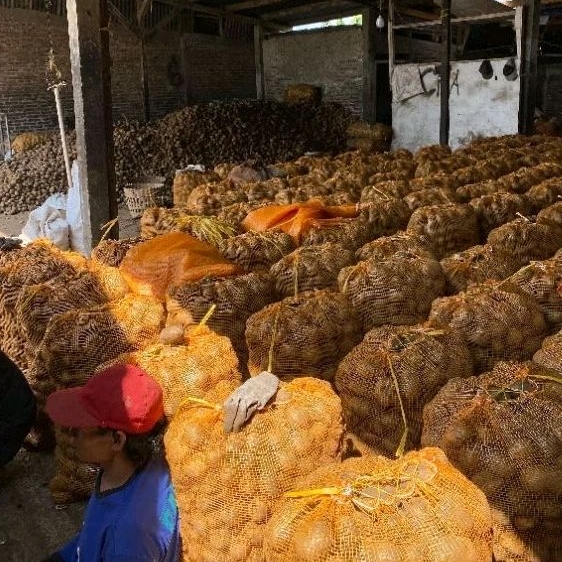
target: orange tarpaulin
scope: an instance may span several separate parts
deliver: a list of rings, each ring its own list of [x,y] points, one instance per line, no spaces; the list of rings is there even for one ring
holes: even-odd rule
[[[278,228],[290,235],[298,244],[306,231],[313,226],[321,228],[336,225],[343,219],[348,219],[357,217],[359,213],[358,209],[355,205],[339,206],[325,206],[318,202],[311,201],[304,203],[299,203],[288,205],[273,205],[260,208],[250,212],[241,224],[246,231],[263,231]]]
[[[150,239],[135,246],[128,251],[120,266],[121,271],[132,291],[138,294],[153,296],[164,301],[168,288],[183,283],[197,281],[207,276],[227,277],[243,272],[241,268],[223,257],[214,247],[187,234],[181,233],[170,233]]]

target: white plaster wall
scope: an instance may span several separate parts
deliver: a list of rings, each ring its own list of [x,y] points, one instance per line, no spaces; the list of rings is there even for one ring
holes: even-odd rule
[[[516,133],[518,129],[518,119],[520,83],[519,79],[510,82],[503,76],[503,68],[508,59],[490,59],[495,75],[489,80],[485,80],[478,71],[482,60],[452,62],[450,108],[450,143],[453,149],[462,146],[476,136],[492,136]],[[431,94],[408,98],[423,91],[418,72],[434,68],[435,64],[405,64],[395,66],[392,82],[393,96],[393,124],[394,134],[393,147],[415,150],[422,146],[439,143],[440,89],[439,76],[430,71],[423,77],[426,88]]]

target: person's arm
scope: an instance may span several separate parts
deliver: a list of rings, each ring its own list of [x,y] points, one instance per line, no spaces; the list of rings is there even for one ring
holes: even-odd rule
[[[60,549],[54,554],[55,558],[51,561],[48,562],[77,562],[78,560],[77,550],[78,546],[79,535],[78,533],[75,537],[68,542]]]

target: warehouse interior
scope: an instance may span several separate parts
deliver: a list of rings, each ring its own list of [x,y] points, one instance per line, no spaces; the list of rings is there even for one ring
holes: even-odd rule
[[[160,444],[175,488],[183,546],[180,562],[562,562],[562,2],[558,0],[0,0],[0,350],[16,367],[35,398],[30,429],[5,466],[0,455],[0,561],[5,562],[71,562],[51,556],[81,528],[100,467],[79,457],[71,431],[52,422],[47,405],[52,394],[82,386],[109,366],[134,365],[155,379],[162,389],[165,422]],[[265,372],[275,375],[276,393],[255,403],[237,432],[225,431],[226,403]],[[0,454],[10,420],[20,414],[0,369]]]

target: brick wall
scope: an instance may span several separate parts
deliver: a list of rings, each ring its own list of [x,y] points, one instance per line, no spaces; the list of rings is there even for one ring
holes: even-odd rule
[[[549,116],[553,116],[562,114],[562,64],[544,65],[539,70],[539,87],[540,91],[539,96],[539,104],[544,112]]]
[[[363,59],[362,48],[362,31],[360,27],[352,26],[307,32],[291,33],[273,36],[264,40],[264,61],[267,98],[281,100],[286,86],[293,83],[307,83],[322,87],[324,101],[340,102],[357,113],[361,113],[362,97],[362,63]]]
[[[254,49],[253,42],[235,41],[215,36],[192,33],[182,36],[183,54],[183,61],[186,82],[185,88],[188,104],[221,99],[236,98],[255,98],[256,92]]]
[[[31,10],[0,8],[0,112],[7,112],[12,135],[22,131],[56,129],[57,125],[56,110],[52,93],[46,90],[45,67],[48,51],[52,40],[58,65],[67,84],[62,93],[64,111],[67,122],[72,122],[73,109],[67,23],[66,19]],[[142,88],[140,72],[140,49],[138,39],[131,33],[119,26],[110,24],[110,42],[113,109],[115,119],[143,119]],[[181,88],[171,85],[168,74],[168,65],[172,55],[180,59],[180,41],[178,36],[168,34],[156,36],[146,44],[146,51],[152,115],[157,116],[184,106]]]

